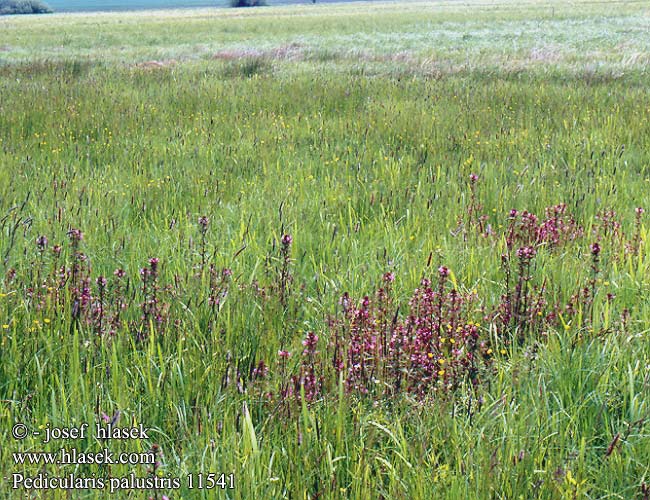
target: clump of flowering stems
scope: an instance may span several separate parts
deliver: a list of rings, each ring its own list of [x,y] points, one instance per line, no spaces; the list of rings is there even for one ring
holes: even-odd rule
[[[307,402],[314,402],[321,394],[323,381],[322,376],[318,375],[320,361],[318,357],[319,353],[317,346],[320,337],[313,332],[308,332],[302,343],[303,347],[302,358],[298,374],[292,377],[293,394],[299,404],[303,399]]]
[[[136,332],[136,340],[142,340],[147,337],[149,331],[154,330],[160,333],[164,333],[166,327],[169,319],[169,313],[170,303],[162,301],[162,294],[173,295],[173,285],[169,284],[163,287],[159,284],[159,258],[150,258],[148,262],[150,266],[140,269],[140,275],[142,283],[142,290],[143,301],[140,305],[141,313],[141,319],[139,327],[131,329]]]
[[[635,226],[634,235],[631,244],[631,253],[636,256],[639,255],[641,240],[641,232],[642,218],[645,210],[641,207],[637,207],[635,210]]]
[[[521,212],[513,208],[510,212],[505,236],[508,249],[512,251],[518,247],[535,247],[543,245],[551,249],[558,248],[576,240],[584,235],[584,229],[578,225],[573,217],[566,212],[566,203],[545,208],[545,217],[542,221],[534,214],[525,210]]]
[[[583,236],[584,230],[567,211],[567,205],[563,203],[545,208],[544,219],[528,211],[511,210],[509,216],[505,234],[508,249],[513,252],[516,247],[545,245],[552,249],[562,246]],[[471,173],[469,179],[469,203],[467,209],[469,227],[474,228],[484,237],[499,237],[503,236],[488,223],[489,217],[480,213],[483,208],[478,199],[478,188],[479,178],[477,174]]]
[[[500,303],[492,316],[492,320],[500,326],[499,330],[503,333],[507,332],[516,334],[520,344],[524,342],[526,332],[539,333],[544,322],[547,303],[545,298],[546,286],[545,281],[540,288],[532,284],[533,274],[533,264],[537,251],[533,246],[519,247],[515,253],[517,259],[516,272],[516,279],[513,284],[510,253],[502,254],[501,261],[505,276],[505,292],[502,296]],[[509,342],[509,338],[501,338],[505,343]]]
[[[342,375],[347,393],[380,397],[406,393],[420,400],[438,394],[449,394],[465,384],[475,389],[480,385],[482,371],[491,364],[492,350],[478,323],[470,321],[470,308],[474,295],[461,293],[448,285],[449,270],[442,265],[438,271],[438,279],[433,283],[425,277],[410,299],[406,313],[402,318],[393,304],[391,285],[394,279],[392,272],[384,275],[382,287],[378,289],[373,298],[366,296],[356,306],[347,293],[341,299],[343,317],[330,322],[331,340],[328,350],[331,380],[324,383],[326,387],[334,386]]]
[[[37,238],[36,243],[39,257],[38,262],[37,268],[36,283],[39,284],[41,283],[41,271],[44,265],[44,257],[45,251],[48,245],[48,240],[46,236],[42,235]]]
[[[606,209],[599,212],[595,218],[595,223],[592,230],[592,236],[598,241],[602,242],[606,241],[613,245],[619,243],[623,240],[624,236],[622,231],[621,224],[618,219],[616,212],[613,210]]]
[[[120,329],[127,329],[139,339],[144,339],[152,328],[162,334],[170,323],[170,304],[167,298],[175,296],[180,292],[181,283],[176,275],[172,283],[162,283],[160,272],[160,260],[153,256],[140,271],[140,286],[133,287],[125,270],[120,267],[108,275],[93,275],[90,260],[82,250],[83,234],[78,228],[68,231],[69,251],[64,253],[61,245],[49,246],[48,238],[43,235],[37,238],[35,243],[35,260],[25,274],[19,276],[17,270],[9,269],[5,277],[5,283],[24,290],[28,307],[38,312],[51,322],[51,314],[66,311],[69,315],[71,332],[75,329],[83,328],[94,333],[98,337],[116,335]],[[227,297],[233,271],[227,268],[219,269],[213,265],[209,265],[207,286],[201,289],[197,302],[197,307],[204,305],[212,326]],[[174,318],[174,324],[180,326],[180,318]]]
[[[277,401],[287,415],[291,413],[292,405],[310,404],[324,396],[324,379],[321,353],[318,349],[319,336],[310,330],[302,340],[302,354],[294,374],[290,373],[289,363],[292,357],[292,353],[285,350],[279,350],[277,354],[277,364],[279,368],[278,384],[266,391],[271,383],[268,377],[269,370],[264,361],[260,361],[252,371],[251,381],[257,384],[258,389],[261,389],[263,398],[268,401]]]
[[[289,300],[291,293],[291,285],[293,281],[293,276],[291,270],[292,261],[291,252],[293,241],[292,235],[288,233],[284,233],[280,239],[279,250],[279,255],[268,254],[266,261],[266,271],[271,284],[267,286],[262,286],[256,280],[251,284],[251,288],[261,299],[267,300],[276,296],[282,308],[286,313],[289,304]],[[273,252],[276,252],[276,242],[274,239],[273,246]]]
[[[128,308],[127,291],[125,283],[125,272],[120,269],[116,269],[113,274],[113,278],[109,281],[109,278],[100,275],[95,279],[96,293],[91,290],[91,307],[81,319],[81,324],[89,326],[98,338],[105,335],[114,336],[122,325],[122,312]]]
[[[607,248],[608,258],[615,262],[627,255],[638,256],[641,249],[642,222],[645,209],[638,206],[635,210],[634,229],[629,239],[622,230],[622,226],[615,211],[611,210],[603,210],[596,215],[592,231],[592,236],[595,241],[599,242],[602,246]]]
[[[494,350],[501,350],[510,338],[488,338],[474,318],[476,314],[475,295],[460,292],[449,285],[449,268],[440,266],[435,283],[425,278],[414,292],[403,315],[395,304],[392,291],[394,273],[385,273],[380,286],[375,293],[355,302],[346,292],[339,300],[343,315],[329,321],[330,340],[324,354],[313,348],[316,342],[312,333],[304,340],[303,360],[293,369],[298,375],[291,375],[289,366],[290,352],[283,350],[279,351],[280,381],[278,390],[264,393],[270,398],[300,400],[301,396],[308,402],[327,395],[342,377],[346,392],[376,398],[405,393],[419,399],[448,395],[464,386],[472,388],[471,394],[475,394],[490,371]],[[593,304],[601,265],[601,249],[598,243],[590,245],[591,275],[588,284],[582,291],[584,303],[581,311],[556,306],[548,307],[546,279],[540,287],[532,283],[537,249],[532,246],[519,247],[514,253],[515,265],[511,273],[510,254],[503,254],[502,261],[506,276],[506,292],[493,312],[483,317],[501,325],[500,330],[513,332],[521,346],[529,333],[541,333],[544,327],[559,327],[572,315],[581,315],[585,325],[593,322]],[[262,363],[255,373],[268,373],[266,365]],[[319,378],[314,370],[318,366],[323,369]]]
[[[342,315],[329,321],[330,341],[323,350],[318,350],[319,337],[311,331],[304,337],[301,359],[290,368],[291,353],[285,350],[278,351],[279,382],[276,386],[269,380],[266,365],[260,362],[252,378],[263,399],[274,401],[291,412],[291,403],[311,403],[332,394],[338,394],[341,379],[345,393],[361,397],[384,398],[406,395],[419,401],[437,397],[446,398],[464,386],[469,390],[470,396],[478,392],[493,359],[493,350],[480,325],[472,320],[474,295],[462,293],[449,286],[449,270],[441,265],[436,282],[423,278],[420,287],[415,290],[404,315],[400,316],[392,296],[393,273],[385,273],[382,284],[372,297],[366,296],[357,303],[346,293],[341,297]]]
[[[614,254],[617,249],[625,249],[626,254],[638,252],[641,224],[640,219],[644,209],[636,209],[635,237],[624,245],[625,240],[615,212],[608,210],[599,212],[591,234],[596,238],[596,242],[589,247],[592,255],[590,278],[587,284],[574,294],[564,308],[556,304],[549,310],[546,295],[547,282],[545,279],[540,287],[532,284],[532,263],[538,251],[543,248],[552,251],[584,237],[584,230],[566,210],[565,203],[546,208],[545,218],[541,223],[537,216],[527,211],[510,210],[509,222],[505,235],[507,250],[502,256],[502,265],[505,276],[505,291],[494,317],[508,331],[518,330],[519,341],[523,343],[523,336],[526,331],[540,333],[545,326],[567,325],[564,321],[571,316],[580,316],[584,324],[593,324],[593,306],[600,267],[601,242],[607,241]],[[516,267],[510,265],[513,254],[518,258]],[[613,301],[613,295],[608,293],[608,301]]]
[[[38,255],[36,284],[26,287],[26,294],[32,306],[42,314],[46,313],[48,308],[58,310],[70,310],[71,323],[70,328],[85,326],[99,336],[108,333],[113,335],[121,324],[121,314],[128,306],[127,295],[124,283],[125,272],[119,269],[114,272],[115,280],[112,284],[106,277],[100,275],[95,280],[91,279],[92,272],[89,259],[80,249],[83,233],[78,229],[69,230],[71,264],[68,266],[60,261],[63,248],[59,245],[54,245],[48,255],[47,249],[48,241],[47,236],[38,236],[36,243]],[[45,263],[50,260],[50,269],[46,269]]]
[[[394,274],[386,273],[376,291],[359,300],[344,293],[340,301],[342,313],[331,320],[319,347],[317,335],[306,337],[302,355],[288,356],[292,343],[291,326],[285,328],[277,363],[256,360],[240,372],[241,360],[237,360],[233,379],[240,385],[241,376],[267,384],[267,394],[308,402],[321,398],[342,379],[346,390],[351,393],[383,396],[405,392],[416,397],[447,393],[465,384],[478,387],[491,361],[492,352],[513,337],[484,338],[484,333],[490,329],[477,326],[478,311],[472,304],[476,297],[453,288],[450,284],[450,271],[441,265],[434,280],[424,279],[407,304],[398,307],[393,292]],[[35,239],[33,264],[20,275],[12,268],[6,272],[5,282],[25,292],[27,308],[42,315],[64,311],[58,318],[70,320],[70,328],[84,328],[99,337],[115,335],[125,329],[144,339],[152,329],[162,333],[171,323],[165,294],[182,293],[178,279],[166,286],[158,258],[150,259],[133,286],[123,268],[104,275],[93,275],[90,260],[82,251],[83,233],[78,229],[70,229],[67,252],[61,245],[51,245],[46,235]],[[520,343],[524,341],[524,335],[567,324],[574,317],[581,318],[577,326],[595,325],[594,302],[603,265],[603,256],[639,254],[643,249],[642,208],[637,208],[633,236],[626,240],[612,211],[602,212],[593,226],[589,278],[564,308],[555,300],[549,305],[546,279],[535,279],[535,260],[539,253],[552,251],[583,236],[583,230],[560,204],[548,209],[542,222],[531,212],[512,210],[507,227],[500,235],[506,242],[502,261],[505,277],[505,291],[499,304],[487,313],[479,313],[500,331],[518,335]],[[255,283],[247,286],[271,304],[281,303],[285,311],[291,297],[293,236],[285,233],[280,240],[272,270],[273,284],[262,288]],[[203,313],[215,322],[226,298],[232,279],[230,269],[218,269],[202,256],[201,287],[192,308],[204,308]],[[204,236],[210,222],[206,219],[199,222]],[[623,327],[631,315],[626,309],[621,316]],[[613,294],[607,294],[608,302],[615,300]],[[206,244],[202,237],[202,255]]]
[[[529,315],[529,306],[531,301],[530,282],[532,278],[532,273],[531,269],[533,261],[537,253],[534,247],[528,246],[517,249],[516,254],[518,261],[518,280],[515,288],[512,315],[513,320],[516,326],[523,332],[528,325]]]
[[[79,325],[79,320],[83,313],[86,311],[91,300],[90,283],[90,269],[86,255],[80,251],[80,243],[83,238],[83,233],[78,229],[71,229],[68,234],[71,243],[72,257],[72,264],[69,276],[65,276],[65,271],[63,270],[61,278],[70,279],[70,287],[72,299],[71,312],[72,319],[71,328],[75,325]]]
[[[138,340],[145,338],[152,322],[161,322],[162,318],[159,313],[158,298],[159,291],[158,280],[158,270],[159,258],[151,258],[149,261],[149,267],[140,268],[140,275],[142,283],[142,295],[144,300],[141,304],[142,318],[141,327],[138,332]]]
[[[208,288],[207,302],[209,309],[208,329],[213,330],[218,315],[225,301],[228,294],[230,280],[232,275],[232,270],[228,268],[218,269],[216,265],[211,262],[208,266],[207,235],[210,224],[210,220],[206,215],[198,217],[198,223],[200,231],[200,247],[199,251],[200,261],[198,268],[198,273],[193,275],[200,283],[201,287],[205,286],[204,278],[207,270],[207,290]],[[178,276],[174,279],[178,283]]]
[[[282,349],[278,350],[276,365],[278,369],[276,382],[273,381],[269,375],[270,370],[264,361],[259,361],[251,371],[250,381],[261,395],[262,400],[270,403],[274,403],[287,415],[291,415],[293,405],[310,404],[325,396],[325,381],[323,361],[328,354],[318,350],[319,339],[317,334],[309,331],[302,340],[302,353],[296,366],[290,366],[293,357],[292,352]]]
[[[582,286],[571,297],[563,308],[557,303],[550,305],[547,296],[547,282],[545,278],[541,286],[533,285],[533,262],[537,252],[534,247],[520,247],[517,251],[516,283],[512,289],[512,274],[509,254],[502,254],[502,264],[504,271],[506,292],[502,295],[500,303],[491,316],[491,320],[500,325],[502,332],[516,333],[520,346],[524,343],[526,334],[542,334],[545,327],[564,327],[572,317],[579,317],[583,326],[588,327],[594,324],[594,312],[593,307],[601,270],[601,245],[596,242],[589,246],[590,254],[590,275],[586,285]],[[606,300],[611,303],[614,299],[614,295],[609,293]],[[504,343],[508,342],[507,338],[503,338]]]

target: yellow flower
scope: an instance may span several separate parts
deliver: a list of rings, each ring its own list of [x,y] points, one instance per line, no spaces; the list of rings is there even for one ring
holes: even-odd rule
[[[2,327],[4,329],[9,329],[9,324],[3,324]]]
[[[48,318],[46,318],[43,320],[45,324],[48,324],[52,321]]]
[[[494,352],[493,351],[492,349],[488,349],[487,352],[488,355],[490,355]]]
[[[427,355],[429,359],[433,358],[434,354],[433,356],[433,353],[429,352]]]
[[[442,369],[438,371],[438,375],[441,376],[443,376],[445,374],[445,370],[443,369]]]

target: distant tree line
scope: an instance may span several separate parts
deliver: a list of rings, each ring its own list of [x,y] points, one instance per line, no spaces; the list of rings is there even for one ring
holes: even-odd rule
[[[263,6],[267,5],[265,0],[230,0],[230,6],[235,8],[242,7],[252,7]]]
[[[0,0],[0,15],[25,14],[34,14],[51,13],[52,9],[45,3],[39,0]]]

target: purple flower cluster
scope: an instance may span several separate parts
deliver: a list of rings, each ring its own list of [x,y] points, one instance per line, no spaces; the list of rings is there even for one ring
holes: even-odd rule
[[[535,247],[543,244],[552,249],[560,247],[583,236],[585,230],[577,224],[574,218],[566,212],[566,204],[559,204],[545,209],[545,217],[542,221],[533,213],[526,211],[510,210],[509,221],[506,236],[506,240],[509,250],[519,246],[526,247]]]
[[[448,268],[441,266],[438,271],[438,280],[433,284],[428,278],[423,280],[410,299],[407,314],[400,318],[392,303],[390,288],[380,288],[373,299],[366,295],[355,308],[347,293],[339,301],[343,305],[344,319],[331,322],[333,340],[330,351],[335,378],[340,372],[344,375],[347,391],[360,394],[387,395],[405,391],[419,398],[425,398],[436,393],[453,391],[465,384],[476,388],[480,382],[480,373],[489,366],[492,352],[487,339],[483,338],[479,324],[469,320],[473,295],[461,293],[454,289],[449,290],[447,280],[450,273]]]

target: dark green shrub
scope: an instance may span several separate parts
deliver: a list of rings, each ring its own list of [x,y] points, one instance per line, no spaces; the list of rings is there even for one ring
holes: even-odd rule
[[[25,14],[34,14],[51,13],[52,9],[45,3],[39,0],[0,0],[0,15]]]
[[[263,6],[267,5],[265,0],[230,0],[230,6],[235,8],[242,7],[252,7]]]

